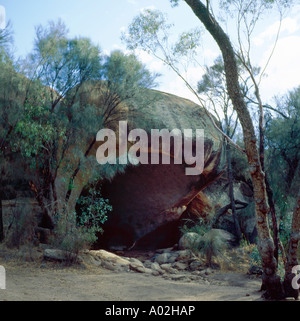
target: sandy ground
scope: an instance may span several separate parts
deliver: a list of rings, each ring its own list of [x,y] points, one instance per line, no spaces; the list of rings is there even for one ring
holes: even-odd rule
[[[225,273],[217,272],[211,275],[211,284],[197,281],[177,281],[167,280],[162,277],[129,272],[114,272],[100,268],[69,268],[49,264],[41,266],[34,263],[23,263],[13,262],[1,263],[6,269],[6,290],[0,290],[0,301],[122,301],[248,301],[261,300],[260,279],[251,279],[245,274],[229,272]],[[220,285],[213,284],[215,281]]]

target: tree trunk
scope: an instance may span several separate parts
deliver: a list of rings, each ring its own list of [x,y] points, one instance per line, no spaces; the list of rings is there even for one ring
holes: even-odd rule
[[[232,205],[231,203],[227,205],[218,210],[213,219],[212,228],[218,228],[219,221],[222,216],[230,209],[232,209]],[[236,210],[240,210],[248,206],[248,203],[242,202],[238,200],[236,200],[234,201]],[[237,209],[237,205],[240,205],[239,209],[238,207]]]
[[[277,267],[278,265],[279,245],[280,241],[279,236],[278,222],[277,221],[275,206],[273,196],[273,192],[271,188],[269,183],[267,174],[265,172],[265,179],[267,192],[268,200],[270,208],[271,215],[272,221],[273,230],[274,250],[274,256],[277,261]],[[284,253],[282,253],[282,256],[284,256]]]
[[[227,143],[226,148],[227,160],[228,166],[227,170],[228,174],[229,190],[229,194],[232,212],[232,214],[234,222],[236,235],[237,239],[237,242],[239,245],[242,237],[242,235],[240,227],[237,216],[237,212],[235,203],[233,185],[233,178],[231,160],[231,154],[230,145],[231,144]]]
[[[264,173],[265,177],[266,190],[272,221],[273,230],[274,252],[274,256],[277,262],[277,268],[278,266],[278,255],[279,241],[278,228],[276,214],[275,205],[273,199],[273,193],[269,183],[267,174],[265,172],[265,146],[264,123],[264,111],[260,93],[259,88],[252,73],[251,72],[251,76],[255,87],[255,95],[257,99],[259,107],[259,153],[261,168]]]
[[[30,189],[34,192],[35,196],[36,199],[43,213],[43,221],[46,227],[50,229],[53,229],[55,226],[55,221],[51,213],[45,204],[43,197],[39,191],[38,190],[35,184],[31,181],[29,183]]]
[[[293,297],[298,300],[299,294],[299,289],[294,288],[292,282],[296,275],[293,270],[294,267],[298,266],[298,256],[297,258],[298,250],[298,246],[300,239],[300,191],[297,199],[294,211],[291,229],[291,233],[289,245],[289,251],[288,251],[286,267],[284,283],[284,288],[286,297]]]
[[[252,120],[239,85],[238,69],[236,62],[234,50],[229,38],[214,18],[210,13],[208,8],[199,0],[184,0],[191,8],[195,14],[203,24],[217,43],[222,53],[225,69],[227,88],[228,92],[238,116],[242,127],[246,152],[248,160],[249,168],[254,188],[254,197],[257,222],[258,242],[258,248],[262,259],[263,267],[263,283],[265,287],[267,297],[278,299],[283,297],[283,290],[281,285],[280,278],[277,274],[277,263],[274,257],[274,244],[271,236],[267,218],[269,207],[267,200],[265,178],[260,162],[256,136]]]

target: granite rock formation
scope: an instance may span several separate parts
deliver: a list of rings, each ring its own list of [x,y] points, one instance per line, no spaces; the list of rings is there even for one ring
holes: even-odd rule
[[[161,164],[155,165],[151,164],[129,165],[124,172],[118,173],[111,179],[104,180],[102,186],[103,196],[108,197],[113,207],[113,212],[104,226],[104,234],[100,239],[99,246],[111,249],[138,248],[156,248],[170,246],[177,242],[180,236],[179,230],[180,218],[184,217],[186,210],[194,199],[198,198],[197,204],[201,203],[201,194],[204,198],[202,203],[206,203],[206,199],[201,192],[221,175],[225,168],[224,140],[220,133],[215,129],[205,111],[198,105],[188,100],[167,93],[155,92],[156,98],[147,108],[133,110],[129,108],[128,119],[129,128],[142,128],[150,135],[150,129],[178,129],[182,131],[186,129],[192,129],[194,134],[196,129],[204,129],[204,171],[199,175],[189,176],[185,174],[186,163],[180,165],[173,163],[166,165]],[[151,148],[147,152],[151,152]]]

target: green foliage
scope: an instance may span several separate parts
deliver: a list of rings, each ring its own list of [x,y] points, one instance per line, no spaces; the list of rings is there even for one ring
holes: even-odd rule
[[[40,26],[36,28],[36,35],[34,52],[23,63],[23,73],[32,81],[26,81],[26,98],[21,106],[22,116],[16,124],[14,140],[13,139],[14,150],[22,153],[34,168],[41,169],[54,179],[61,160],[65,157],[64,152],[79,138],[83,138],[96,133],[96,124],[101,123],[101,118],[97,117],[86,101],[84,107],[74,104],[75,90],[72,97],[68,92],[75,86],[80,86],[83,82],[92,77],[100,77],[100,52],[98,47],[92,45],[90,39],[68,39],[66,27],[60,20],[57,23],[51,22],[45,27]],[[47,177],[48,182],[52,180]]]
[[[56,228],[58,244],[64,249],[79,248],[95,241],[96,234],[102,231],[101,227],[112,208],[96,190],[91,189],[88,195],[81,198],[79,202],[84,210],[78,222],[74,221],[74,213],[69,213],[68,202],[71,194],[77,188],[75,178],[79,171],[82,176],[86,176],[84,169],[88,167],[91,172],[96,171],[100,172],[94,157],[89,155],[90,145],[96,134],[103,126],[111,128],[113,123],[126,117],[127,105],[135,104],[137,108],[148,104],[155,99],[154,93],[150,99],[145,89],[154,87],[157,74],[153,74],[133,55],[127,55],[118,50],[106,57],[102,56],[100,48],[86,38],[70,38],[65,24],[60,20],[36,27],[36,36],[32,53],[24,60],[20,60],[17,66],[7,48],[8,34],[0,33],[0,155],[1,159],[11,152],[21,155],[30,176],[30,185],[35,192],[43,213],[54,220],[53,224]],[[56,190],[58,177],[68,188],[65,194]],[[116,170],[109,168],[109,174]],[[0,167],[2,179],[4,173]],[[12,174],[17,169],[11,169]],[[5,170],[6,175],[11,171]]]
[[[191,233],[195,233],[199,235],[200,236],[204,235],[205,233],[209,231],[211,227],[209,223],[207,223],[204,219],[200,218],[199,218],[197,223],[196,223],[193,221],[188,219],[184,221],[186,222],[185,225],[181,228],[181,232],[182,234]]]
[[[291,230],[292,220],[292,211],[287,211],[287,209],[283,209],[282,205],[280,201],[279,202],[277,201],[279,204],[278,208],[279,206],[281,217],[281,219],[279,223],[279,236],[282,243],[286,251],[288,251],[288,247],[289,243]],[[292,204],[296,203],[291,200],[290,204],[291,203]]]
[[[199,48],[202,31],[200,28],[195,28],[189,31],[184,32],[178,36],[177,40],[173,42],[171,40],[171,29],[173,25],[167,22],[167,16],[159,10],[146,9],[133,19],[132,23],[128,26],[128,31],[122,34],[122,39],[130,50],[140,49],[151,54],[179,73],[179,66],[193,62],[197,53],[197,49]]]
[[[221,229],[211,229],[210,224],[205,223],[201,218],[197,224],[190,226],[183,226],[182,233],[187,235],[187,233],[195,233],[199,235],[199,237],[191,243],[192,250],[196,253],[204,254],[206,258],[206,261],[209,266],[213,266],[213,258],[223,256],[225,250],[228,248],[229,244],[232,240],[232,235],[226,231]]]
[[[10,144],[10,138],[13,136],[12,133],[15,126],[18,121],[22,116],[22,102],[19,96],[20,94],[24,93],[24,88],[21,76],[16,73],[14,64],[9,54],[4,50],[0,50],[0,117],[0,153],[4,151],[4,147],[8,148]]]
[[[174,7],[175,7],[179,5],[179,0],[170,0],[170,2],[173,8]]]
[[[49,112],[45,106],[38,105],[36,106],[25,103],[23,111],[23,116],[21,120],[16,124],[15,130],[14,145],[13,150],[21,152],[23,156],[29,158],[33,155],[37,155],[45,145],[49,144],[56,136],[55,129],[53,126],[51,116]]]
[[[213,91],[215,96],[219,96],[224,95],[224,92],[226,92],[225,75],[224,65],[223,60],[221,56],[219,56],[211,67],[206,67],[206,72],[202,77],[201,81],[198,82],[198,91],[199,93],[203,93],[207,91]]]
[[[3,51],[7,53],[10,49],[10,47],[13,42],[13,34],[12,27],[10,22],[8,22],[8,23],[5,28],[6,29],[0,29],[0,52],[4,52]]]
[[[74,211],[71,212],[59,213],[57,219],[57,225],[54,236],[51,241],[51,244],[65,252],[66,258],[68,263],[74,263],[76,260],[79,252],[84,249],[88,248],[97,241],[98,234],[104,232],[101,226],[107,219],[107,215],[113,210],[107,199],[102,198],[100,189],[93,185],[88,191],[87,195],[80,197],[77,203],[79,214]]]
[[[265,132],[266,140],[266,169],[269,174],[271,187],[274,193],[275,202],[279,210],[281,219],[284,220],[287,213],[292,210],[293,198],[297,195],[300,185],[300,110],[300,88],[296,88],[283,97],[277,99],[277,108],[281,114],[271,114],[269,111],[266,115],[266,128]]]
[[[103,230],[100,226],[106,222],[108,213],[112,211],[112,207],[109,203],[109,199],[104,199],[101,194],[101,190],[95,185],[90,187],[86,196],[81,196],[76,204],[79,206],[80,210],[77,221],[77,225],[86,229],[92,232],[96,235],[96,233],[103,233]]]
[[[105,57],[102,69],[103,76],[102,76],[105,82],[106,89],[110,96],[117,95],[118,99],[117,103],[126,102],[126,104],[130,104],[133,102],[138,105],[149,104],[148,94],[146,89],[152,88],[157,86],[156,80],[159,75],[160,74],[152,73],[138,60],[134,54],[129,54],[127,55],[118,50],[111,52],[110,56]]]
[[[112,84],[116,86],[121,86],[120,91],[125,88],[129,91],[129,84],[133,87],[132,91],[140,88],[150,88],[156,85],[154,81],[157,75],[153,74],[137,59],[135,55],[131,54],[127,55],[120,51],[118,50],[112,52],[110,56],[107,57],[103,66],[104,79],[106,79]],[[130,92],[127,96],[132,96],[134,92]]]
[[[227,90],[225,75],[225,69],[223,60],[220,55],[214,62],[214,64],[210,67],[205,67],[206,73],[202,77],[202,79],[198,82],[197,91],[199,94],[204,96],[207,100],[207,104],[211,112],[213,112],[215,116],[218,120],[221,128],[224,133],[231,138],[234,136],[238,123],[238,119],[236,114],[231,103]]]
[[[65,256],[66,263],[69,264],[77,263],[78,255],[80,251],[88,248],[93,242],[95,237],[93,233],[86,230],[87,229],[80,228],[76,226],[76,212],[69,212],[58,215],[57,224],[54,235],[50,237],[50,244],[54,247],[63,251]]]
[[[166,15],[157,10],[146,9],[134,18],[128,29],[128,34],[123,33],[122,38],[126,43],[129,50],[134,50],[140,47],[149,52],[154,51],[160,46],[168,41],[168,33],[172,25],[167,23]],[[157,40],[159,37],[161,45]]]
[[[92,44],[90,39],[84,38],[77,38],[71,39],[67,38],[68,31],[64,23],[60,19],[56,22],[51,21],[48,25],[44,27],[40,25],[36,29],[36,37],[34,47],[34,52],[27,58],[27,68],[25,68],[26,73],[30,79],[40,79],[43,84],[60,94],[60,96],[55,95],[52,91],[52,104],[55,104],[72,88],[88,79],[95,78],[99,78],[100,66],[100,49],[96,46]]]
[[[228,248],[230,241],[232,241],[232,235],[226,231],[225,230],[217,229],[212,229],[206,233],[202,236],[201,245],[201,251],[205,253],[208,265],[212,265],[213,256],[214,257],[222,256],[224,251]]]
[[[250,268],[254,268],[252,267],[258,268],[262,268],[262,263],[260,254],[258,250],[257,246],[254,246],[249,254],[250,264]]]
[[[290,7],[293,1],[285,0],[253,0],[245,2],[246,1],[236,0],[220,0],[219,3],[221,8],[223,8],[228,11],[234,11],[236,8],[241,6],[242,10],[241,9],[241,14],[244,15],[249,14],[254,15],[263,10],[270,9],[272,9],[275,5],[279,7],[282,6],[283,8],[288,7]]]
[[[198,49],[200,39],[201,39],[202,34],[202,30],[198,28],[196,28],[189,31],[183,33],[179,35],[179,38],[173,47],[173,53],[175,57],[177,56],[181,57],[188,56],[195,54],[196,54],[196,50]]]

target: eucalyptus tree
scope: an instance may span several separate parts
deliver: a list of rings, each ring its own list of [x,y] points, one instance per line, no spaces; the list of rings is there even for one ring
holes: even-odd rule
[[[11,51],[12,37],[12,30],[10,25],[8,24],[4,30],[0,29],[0,242],[4,241],[4,233],[2,213],[2,201],[6,193],[4,183],[13,173],[14,170],[9,166],[5,160],[7,155],[11,154],[12,147],[11,138],[16,125],[22,114],[21,105],[22,107],[22,99],[20,99],[21,95],[24,90],[23,79],[17,74]]]
[[[254,124],[248,108],[246,99],[240,85],[239,72],[237,62],[238,51],[235,47],[231,39],[224,30],[221,19],[218,21],[212,7],[212,2],[208,1],[204,2],[199,0],[185,0],[184,2],[190,7],[195,15],[215,41],[221,51],[224,64],[227,92],[239,119],[243,132],[245,151],[248,161],[249,170],[252,179],[254,190],[255,210],[257,219],[258,243],[259,251],[262,259],[264,271],[263,276],[263,287],[266,291],[264,295],[279,298],[283,297],[284,295],[280,278],[277,274],[277,262],[274,252],[274,242],[271,235],[268,222],[269,207],[266,188],[265,177],[261,161]],[[157,50],[160,49],[167,65],[177,72],[176,68],[172,68],[174,60],[170,59],[167,51],[163,50],[161,39],[168,43],[168,36],[166,32],[170,28],[165,23],[160,14],[154,11],[154,14],[150,12],[149,14],[135,18],[129,27],[129,31],[125,39],[131,49],[140,48],[151,52],[157,56]],[[242,15],[244,18],[246,12],[254,15],[253,22],[261,17],[261,13],[266,11],[276,5],[280,8],[287,6],[291,3],[285,0],[272,1],[271,0],[254,0],[249,2],[250,6],[243,7]],[[220,7],[225,8],[227,13],[231,13],[233,18],[236,12],[231,10],[230,5],[235,5],[238,1],[230,0],[218,1]],[[171,0],[173,5],[177,5],[180,0]],[[249,61],[245,60],[245,65],[249,67]],[[223,133],[225,138],[232,143],[230,139]],[[194,90],[188,83],[188,87],[194,92]],[[192,48],[197,48],[194,41]],[[191,48],[191,44],[187,42],[189,48]],[[259,15],[256,14],[259,7]],[[159,32],[163,35],[159,38]]]
[[[206,72],[198,83],[197,89],[198,93],[207,97],[209,109],[218,120],[220,128],[231,139],[233,139],[238,125],[238,118],[232,106],[231,101],[226,89],[224,65],[223,62],[222,57],[218,57],[214,62],[214,64],[210,67],[206,67]],[[231,145],[226,142],[227,177],[228,179],[228,192],[230,200],[230,204],[235,227],[235,234],[237,238],[237,243],[239,243],[242,238],[241,228],[238,220],[233,187],[233,181],[231,149]]]
[[[101,52],[100,48],[92,43],[89,38],[69,38],[66,26],[60,20],[36,28],[36,37],[33,51],[23,63],[22,73],[27,76],[26,87],[26,95],[24,101],[24,118],[17,124],[15,140],[15,150],[21,152],[34,173],[30,185],[43,211],[48,227],[55,227],[58,216],[75,210],[75,205],[81,191],[82,187],[76,185],[76,179],[80,174],[87,177],[87,167],[99,176],[99,171],[96,167],[97,163],[94,156],[90,153],[96,141],[96,133],[104,126],[111,127],[112,123],[126,117],[126,108],[121,108],[121,104],[130,103],[134,100],[136,104],[146,100],[145,88],[153,87],[156,75],[152,74],[132,55],[126,55],[117,51],[106,57]]]
[[[266,139],[266,168],[270,174],[270,182],[274,190],[277,200],[283,203],[286,196],[290,195],[296,197],[298,185],[300,171],[300,88],[299,87],[290,91],[281,97],[276,97],[276,109],[279,113],[272,113],[268,112],[266,115],[265,135]],[[284,208],[280,207],[284,213]]]
[[[297,258],[300,226],[299,215],[299,196],[297,196],[300,186],[300,124],[299,120],[300,112],[300,89],[296,88],[282,97],[276,97],[276,110],[280,111],[273,115],[266,114],[266,128],[265,132],[266,142],[266,169],[270,175],[270,184],[274,192],[275,201],[280,213],[280,218],[279,232],[287,253],[286,258],[286,266],[285,287],[288,292],[293,276],[293,267],[298,265]],[[296,198],[296,205],[292,213],[292,204]]]
[[[259,241],[258,246],[263,264],[263,287],[266,291],[265,295],[274,298],[281,298],[285,296],[288,291],[284,291],[277,272],[277,261],[274,252],[274,243],[270,233],[268,222],[268,217],[269,207],[262,161],[257,144],[257,140],[253,123],[242,92],[239,85],[238,69],[236,61],[236,52],[230,39],[214,15],[209,1],[203,2],[199,0],[185,0],[185,1],[213,38],[221,50],[225,68],[226,81],[228,93],[239,118],[243,131],[245,147],[251,176],[254,188],[254,196],[257,221],[257,226]],[[275,4],[281,6],[285,6],[289,4],[286,0],[280,1],[263,1],[258,0],[256,1],[251,1],[251,7],[248,11],[255,10],[259,5],[266,9]],[[236,1],[220,1],[224,5],[233,3]],[[178,0],[170,0],[177,5]],[[297,290],[294,290],[295,296],[298,296]],[[245,10],[248,10],[246,6]]]
[[[65,25],[61,21],[49,23],[46,27],[38,26],[36,30],[36,36],[33,53],[29,55],[23,63],[21,71],[26,77],[25,81],[26,91],[23,106],[24,117],[16,124],[14,149],[22,154],[34,172],[30,185],[35,194],[38,201],[50,226],[54,224],[54,217],[57,213],[59,202],[55,181],[60,167],[69,147],[80,137],[91,134],[85,127],[87,123],[96,125],[99,119],[88,104],[81,109],[74,102],[75,92],[71,98],[68,94],[73,87],[80,88],[87,79],[99,77],[100,63],[100,49],[92,44],[88,38],[80,38],[68,39]]]
[[[139,113],[139,109],[152,103],[157,100],[157,95],[148,89],[156,87],[156,80],[160,74],[152,73],[139,61],[135,55],[131,54],[127,55],[117,49],[103,58],[101,69],[101,77],[100,81],[87,82],[77,94],[76,101],[86,101],[91,100],[93,96],[95,105],[100,112],[102,122],[95,127],[98,131],[101,127],[115,129],[119,120],[130,120],[131,116],[138,117],[142,117]],[[70,178],[69,187],[66,193],[66,201],[68,201],[73,191],[73,184],[80,170],[89,157],[91,151],[94,147],[96,142],[96,135],[93,135],[86,148],[83,156],[79,161]],[[110,176],[111,167],[100,170],[102,176]],[[99,172],[99,167],[95,170]]]

